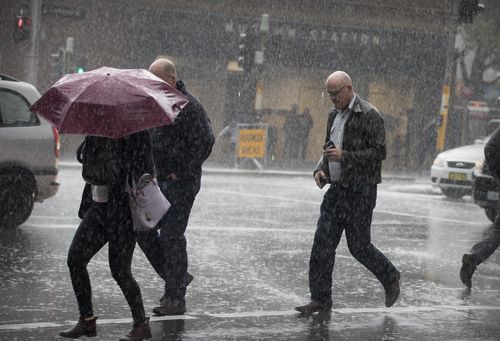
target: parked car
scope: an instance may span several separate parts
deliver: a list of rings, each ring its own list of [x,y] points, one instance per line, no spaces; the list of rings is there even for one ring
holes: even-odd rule
[[[59,134],[48,122],[29,111],[29,107],[41,96],[38,90],[31,84],[19,81],[6,75],[0,74],[0,228],[18,226],[27,220],[31,214],[35,202],[40,202],[56,194],[59,186],[57,182],[58,164],[60,149]]]
[[[439,153],[431,166],[431,180],[434,185],[440,188],[444,195],[451,198],[459,198],[472,193],[472,174],[476,163],[484,159],[484,147],[490,136],[486,137],[478,140],[473,144],[455,148]]]
[[[473,186],[472,193],[473,201],[479,206],[484,209],[486,215],[490,221],[494,222],[497,207],[497,203],[499,199],[499,191],[500,189],[497,182],[488,169],[486,162],[482,161],[475,167],[473,174]]]

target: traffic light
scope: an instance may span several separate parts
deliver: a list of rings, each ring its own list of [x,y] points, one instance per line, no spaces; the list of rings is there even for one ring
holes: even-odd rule
[[[82,56],[81,56],[77,58],[75,66],[75,72],[78,73],[82,73],[86,71],[87,60],[86,57]]]
[[[247,33],[240,33],[238,41],[238,57],[237,55],[238,66],[247,72],[251,71],[254,65],[254,60],[255,40],[255,36],[251,31]]]
[[[482,10],[486,7],[477,0],[460,0],[459,7],[459,22],[465,24],[469,24],[473,22],[473,18]]]
[[[25,15],[23,10],[22,9],[16,17],[14,35],[13,33],[14,41],[19,42],[30,38],[30,34],[31,18],[30,18]]]
[[[59,48],[58,51],[49,55],[49,59],[51,68],[51,72],[50,76],[52,81],[54,82],[61,78],[65,73],[65,51],[63,48]]]

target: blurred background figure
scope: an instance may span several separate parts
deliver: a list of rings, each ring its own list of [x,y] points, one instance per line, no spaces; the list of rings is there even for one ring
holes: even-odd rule
[[[299,116],[297,136],[298,156],[300,160],[305,160],[309,139],[309,133],[311,129],[314,125],[312,117],[311,117],[309,108],[305,108],[303,112]]]

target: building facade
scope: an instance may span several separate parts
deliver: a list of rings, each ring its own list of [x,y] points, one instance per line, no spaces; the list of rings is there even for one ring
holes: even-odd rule
[[[55,81],[49,56],[65,46],[68,37],[74,37],[73,67],[80,63],[87,70],[105,66],[121,68],[146,68],[159,55],[167,56],[173,60],[191,92],[197,96],[207,109],[216,134],[232,121],[263,121],[272,129],[272,158],[278,160],[286,158],[284,125],[294,103],[302,111],[309,108],[314,123],[310,131],[305,158],[312,161],[320,157],[328,110],[332,103],[324,91],[324,80],[332,72],[341,68],[352,76],[355,90],[360,96],[371,102],[384,113],[387,131],[388,155],[385,167],[419,168],[418,154],[422,144],[432,145],[434,141],[422,141],[421,134],[425,126],[438,114],[446,60],[446,49],[450,36],[452,0],[435,1],[425,0],[313,0],[305,1],[251,0],[145,0],[141,1],[123,0],[40,0],[42,5],[36,50],[37,87],[43,92]],[[0,71],[23,80],[27,78],[25,58],[33,49],[31,40],[15,41],[12,34],[16,16],[21,6],[30,7],[30,1],[0,0],[2,5],[0,43]],[[241,33],[257,35],[257,47],[264,46],[264,64],[246,73],[234,67],[238,54],[238,40]],[[263,36],[259,31],[261,17],[264,13],[269,15],[269,31]],[[224,138],[216,142],[212,159],[222,158]],[[259,110],[253,110],[257,83],[263,96]]]

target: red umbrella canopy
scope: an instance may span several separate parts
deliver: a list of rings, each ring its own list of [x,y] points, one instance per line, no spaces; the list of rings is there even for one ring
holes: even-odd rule
[[[40,99],[31,106],[30,110],[37,113],[49,121],[62,133],[69,133],[110,137],[117,138],[147,129],[172,123],[181,109],[189,102],[184,95],[168,84],[145,69],[118,69],[106,67],[101,68],[79,74],[68,74],[55,83]]]

